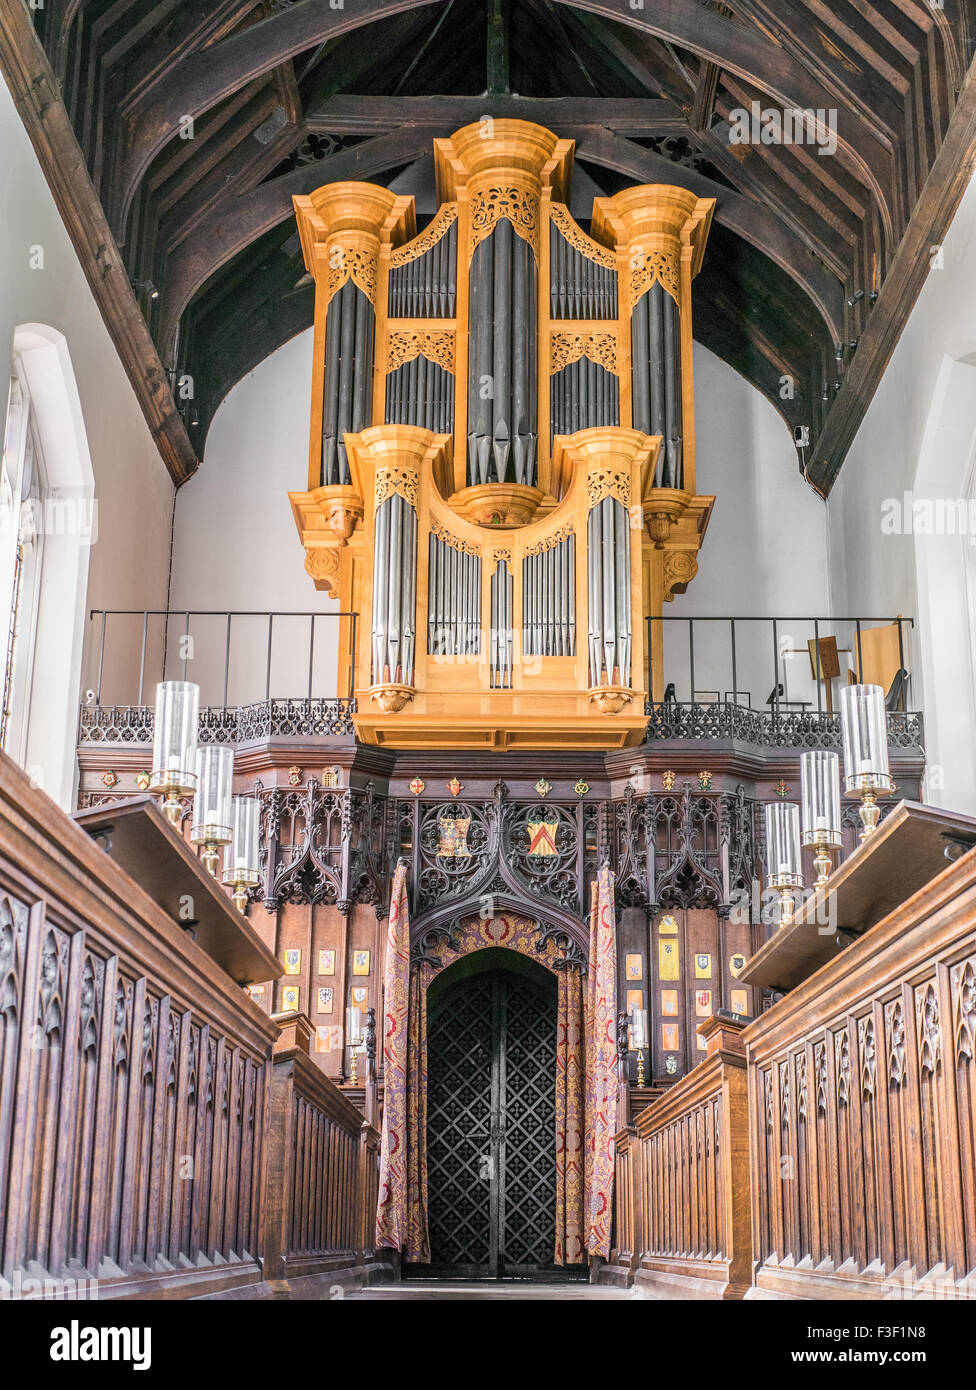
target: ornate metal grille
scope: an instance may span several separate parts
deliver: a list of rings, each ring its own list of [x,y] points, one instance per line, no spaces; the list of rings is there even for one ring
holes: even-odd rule
[[[501,971],[462,980],[431,1012],[428,1042],[428,1165],[429,1221],[432,1267],[464,1277],[528,1276],[552,1267],[555,1232],[555,1093],[556,1025],[554,1000],[531,982]]]

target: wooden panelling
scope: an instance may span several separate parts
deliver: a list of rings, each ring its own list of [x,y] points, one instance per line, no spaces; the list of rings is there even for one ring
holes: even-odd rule
[[[314,1279],[360,1280],[357,1272],[371,1256],[378,1185],[378,1137],[376,1131],[364,1124],[361,1113],[330,1083],[301,1047],[290,1047],[275,1053],[271,1085],[267,1209],[268,1215],[264,1267],[265,1278],[273,1285],[285,1279],[293,1296],[301,1297]]]
[[[709,1050],[705,1060],[662,1097],[639,1114],[634,1124],[617,1136],[617,1181],[615,1247],[603,1281],[644,1286],[656,1297],[737,1299],[748,1291],[751,1273],[751,1246],[748,1215],[748,1145],[745,1058],[740,1025],[714,1018],[704,1025]]]
[[[846,1297],[972,1297],[976,1292],[976,1223],[973,1188],[976,1095],[973,1066],[976,1011],[976,860],[970,852],[747,1029],[751,1148],[755,1196],[754,1233],[757,1260],[755,1296]]]
[[[366,1275],[376,1198],[376,1134],[304,1052],[311,1031],[305,1019],[301,1047],[293,1014],[284,1052],[271,1056],[279,1026],[79,827],[0,754],[0,1275],[80,1282],[97,1297],[293,1296],[310,1278],[361,1282]]]

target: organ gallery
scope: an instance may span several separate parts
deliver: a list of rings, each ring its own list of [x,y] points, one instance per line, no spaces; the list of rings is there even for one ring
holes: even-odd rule
[[[976,1292],[976,655],[969,540],[976,410],[971,324],[976,273],[976,15],[969,1],[668,0],[314,0],[49,0],[0,6],[0,118],[7,196],[0,224],[0,360],[8,365],[0,485],[0,1302],[46,1303],[64,1356],[186,1366],[183,1300],[235,1303],[242,1325],[211,1339],[225,1376],[273,1345],[279,1376],[298,1341],[278,1304],[307,1301],[331,1335],[348,1301],[646,1301],[654,1341],[686,1346],[678,1302],[706,1355],[738,1369],[744,1327],[770,1369],[804,1359],[823,1325],[852,1360],[918,1352],[930,1306],[950,1319]],[[101,1339],[64,1302],[113,1303]],[[932,1367],[962,1344],[954,1327],[924,1347]]]

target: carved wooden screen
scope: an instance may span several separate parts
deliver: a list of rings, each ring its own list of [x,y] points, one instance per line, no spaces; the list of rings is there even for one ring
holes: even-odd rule
[[[465,1278],[524,1277],[552,1271],[555,1235],[555,1115],[556,1009],[553,995],[529,979],[499,971],[460,980],[432,1007],[428,1041],[428,1193],[432,1268]]]

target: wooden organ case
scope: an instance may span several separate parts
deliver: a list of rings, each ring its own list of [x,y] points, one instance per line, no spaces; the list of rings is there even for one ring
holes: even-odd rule
[[[308,492],[289,494],[311,578],[359,619],[353,674],[360,741],[399,747],[622,747],[642,741],[649,674],[657,692],[661,673],[648,670],[645,620],[692,580],[714,498],[696,495],[690,286],[701,265],[715,203],[668,185],[634,187],[594,202],[591,236],[584,232],[567,210],[574,144],[533,123],[488,118],[434,143],[440,210],[418,236],[412,199],[366,183],[331,184],[294,201],[306,264],[317,282]]]

